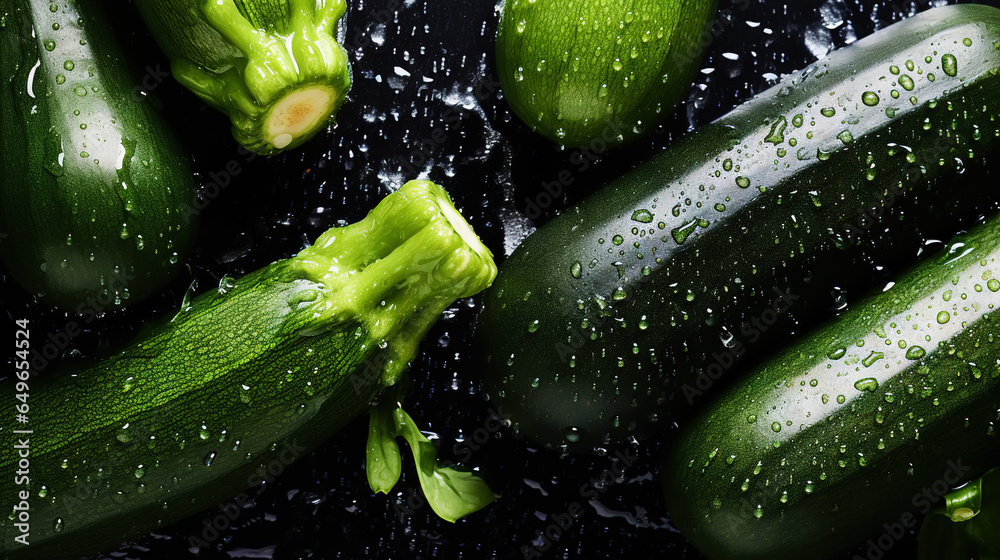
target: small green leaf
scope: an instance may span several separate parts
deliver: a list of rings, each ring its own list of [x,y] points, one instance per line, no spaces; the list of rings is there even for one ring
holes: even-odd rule
[[[399,405],[392,401],[384,401],[377,406],[371,409],[367,447],[367,457],[366,470],[369,483],[374,492],[388,493],[399,479],[401,472],[401,454],[395,438],[399,434],[393,410]]]
[[[980,478],[953,491],[945,496],[945,504],[927,515],[920,530],[918,544],[918,560],[1000,560],[1000,540],[996,536],[1000,531],[1000,469],[993,469]]]
[[[447,521],[452,522],[481,509],[493,501],[495,495],[485,482],[475,474],[446,467],[442,467],[437,464],[437,450],[431,441],[421,434],[416,425],[407,413],[398,407],[395,411],[398,430],[410,445],[416,462],[419,480],[427,501],[438,516]]]

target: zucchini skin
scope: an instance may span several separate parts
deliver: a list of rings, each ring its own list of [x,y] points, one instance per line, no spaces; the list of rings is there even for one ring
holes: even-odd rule
[[[726,382],[737,362],[751,358],[793,330],[795,317],[829,316],[836,288],[870,283],[871,265],[916,249],[925,243],[919,234],[949,236],[954,217],[987,202],[976,184],[990,184],[990,170],[982,155],[1000,147],[997,122],[1000,55],[992,43],[1000,38],[1000,9],[963,4],[930,10],[835,52],[685,138],[532,233],[503,264],[496,283],[486,295],[476,335],[484,366],[484,390],[503,407],[518,431],[543,444],[581,451],[644,436],[655,424],[682,418],[712,385]],[[843,224],[854,224],[867,208],[876,216],[851,236],[843,233]],[[956,56],[954,77],[940,67],[945,54]],[[881,98],[873,107],[863,103],[868,91]]]
[[[159,291],[182,267],[196,235],[197,215],[192,211],[196,188],[186,155],[163,118],[152,106],[132,92],[138,82],[116,41],[106,14],[93,2],[44,2],[36,0],[13,0],[0,11],[6,23],[0,27],[0,75],[5,80],[0,89],[0,115],[6,147],[0,151],[0,224],[9,236],[0,246],[0,255],[12,276],[33,295],[64,310],[75,311],[96,299],[106,308],[135,303]]]
[[[513,111],[535,131],[555,142],[570,146],[582,146],[603,138],[611,147],[638,139],[666,119],[687,93],[706,49],[699,42],[716,10],[716,0],[700,0],[584,2],[569,0],[511,0],[504,3],[497,33],[496,60],[503,91]]]
[[[702,552],[712,559],[826,558],[857,545],[887,527],[899,526],[897,538],[943,497],[926,492],[940,480],[951,486],[975,479],[994,466],[1000,451],[997,424],[1000,412],[1000,338],[1000,218],[995,217],[972,232],[953,240],[949,250],[901,276],[891,288],[870,298],[757,368],[682,430],[665,463],[663,478],[669,512],[675,525]]]
[[[347,9],[345,0],[227,0],[216,2],[200,0],[138,0],[136,5],[153,37],[171,61],[171,72],[176,79],[207,103],[231,117],[233,137],[248,149],[263,155],[271,155],[295,148],[335,121],[335,115],[344,102],[351,85],[351,70],[346,51],[337,40],[341,20]]]
[[[0,516],[0,555],[4,558],[70,558],[99,551],[216,504],[246,488],[276,459],[284,464],[307,453],[367,408],[380,389],[396,383],[427,330],[456,298],[470,296],[487,286],[497,271],[489,253],[465,225],[440,186],[415,180],[386,198],[362,222],[326,231],[311,248],[238,279],[223,278],[219,287],[196,298],[120,352],[106,359],[31,381],[30,436],[13,434],[10,427],[0,427],[0,442],[13,448],[19,438],[30,437],[30,544],[16,543],[15,517]],[[10,497],[27,488],[13,477],[2,478],[0,489]],[[16,470],[16,457],[9,452],[0,459],[1,468]],[[7,383],[0,394],[14,400],[14,383]]]

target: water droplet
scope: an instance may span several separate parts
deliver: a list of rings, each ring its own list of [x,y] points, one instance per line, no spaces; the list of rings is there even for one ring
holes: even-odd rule
[[[49,39],[44,42],[44,46],[45,50],[50,52],[54,50],[55,46],[55,44],[54,40]]]
[[[862,96],[862,102],[867,106],[874,106],[878,104],[880,100],[879,96],[875,92],[871,91],[865,91]]]
[[[950,318],[950,313],[946,311],[942,311],[937,314],[936,319],[939,324],[945,324],[949,322]]]
[[[539,320],[535,320],[531,322],[530,322],[527,328],[527,329],[529,333],[533,333],[537,331],[539,324]]]
[[[804,489],[806,494],[810,494],[814,492],[814,486],[811,482],[806,484]]]
[[[141,465],[138,465],[134,472],[134,475],[136,479],[140,479],[144,476],[145,472],[145,470],[144,465],[139,464]]]
[[[563,429],[563,436],[566,441],[571,443],[575,443],[579,441],[582,437],[582,431],[579,427],[571,426]]]
[[[781,425],[780,423],[775,421],[776,422],[772,422],[771,427],[772,431],[773,431],[777,433],[781,431]]]
[[[577,262],[572,263],[570,272],[571,272],[572,277],[577,278],[581,278],[582,274],[582,267],[581,263],[577,261]]]
[[[63,68],[68,71],[72,71],[75,67],[75,66],[74,62],[70,60],[66,60],[63,65]]]
[[[835,116],[836,112],[835,108],[833,107],[825,107],[820,110],[820,112],[824,117],[828,117],[829,118]]]
[[[209,467],[211,466],[216,456],[216,452],[214,451],[208,454],[204,457],[203,462],[204,466]]]
[[[856,390],[863,391],[872,392],[878,389],[878,381],[874,378],[866,378],[855,382],[854,386]],[[839,403],[839,397],[838,400]]]
[[[912,91],[915,86],[914,81],[907,75],[905,74],[899,77],[899,85],[907,91]]]
[[[116,438],[119,442],[124,443],[128,443],[132,441],[132,433],[128,430],[129,424],[126,424],[120,428],[116,434]]]
[[[987,283],[987,287],[990,291],[995,292],[1000,291],[1000,280],[995,278],[991,278]]]
[[[866,367],[871,367],[877,360],[881,359],[885,356],[882,352],[872,351],[866,358],[862,360],[862,364]]]
[[[632,216],[632,220],[642,223],[651,223],[653,220],[653,214],[649,210],[645,209],[639,209],[634,212]]]
[[[626,291],[621,287],[617,287],[611,296],[614,301],[620,301],[626,299],[627,295]]]
[[[844,145],[850,144],[853,140],[853,136],[849,130],[845,130],[838,134],[837,138],[841,140]]]
[[[827,354],[827,358],[834,360],[837,360],[843,357],[846,353],[846,347],[841,347],[830,350]]]
[[[736,179],[736,184],[741,188],[748,188],[750,185],[750,181],[748,177],[742,176],[738,176]]]
[[[73,92],[77,95],[81,97],[83,97],[87,95],[87,90],[83,85],[79,85],[74,88]]]
[[[781,144],[784,140],[783,133],[787,127],[787,120],[782,116],[778,121],[773,124],[768,135],[765,139],[765,142],[769,142],[775,145]]]
[[[61,518],[56,518],[54,522],[53,529],[54,532],[61,532],[64,528],[64,520]]]
[[[846,397],[843,395],[838,395],[836,398],[837,403],[840,404],[844,404],[846,401]]]
[[[899,75],[900,71],[899,67],[895,65],[891,65],[889,69],[891,74],[895,75]]]
[[[972,40],[969,38],[964,38],[963,41],[963,45],[967,47],[971,47],[972,45]]]

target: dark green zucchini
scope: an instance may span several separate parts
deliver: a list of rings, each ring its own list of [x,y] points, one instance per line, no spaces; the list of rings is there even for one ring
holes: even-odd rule
[[[346,99],[351,83],[350,67],[346,51],[336,39],[347,5],[344,0],[237,0],[137,0],[136,4],[154,38],[171,60],[171,72],[178,81],[212,106],[230,116],[234,138],[248,149],[261,154],[273,154],[296,147],[333,123],[335,114]]]
[[[506,99],[515,113],[535,131],[558,144],[583,147],[598,139],[612,146],[640,138],[665,120],[688,92],[712,36],[707,28],[716,10],[716,0],[621,0],[600,2],[572,0],[511,0],[504,2],[497,32],[496,51],[497,69]]]
[[[13,407],[23,393],[28,423],[15,424],[13,419],[0,425],[0,442],[7,451],[0,456],[0,492],[11,511],[0,517],[0,558],[76,558],[143,534],[225,500],[250,487],[273,464],[285,465],[302,456],[366,409],[380,389],[394,384],[415,354],[422,336],[456,298],[471,296],[488,285],[497,271],[490,255],[438,185],[415,180],[386,198],[362,222],[326,231],[310,248],[235,280],[224,276],[218,287],[184,304],[177,314],[110,358],[34,379],[29,374],[26,353],[15,360],[16,380],[3,384],[0,396]],[[463,495],[449,511],[464,510],[480,496]],[[398,427],[389,425],[387,437],[373,437],[387,448]],[[27,441],[27,464],[19,465],[18,444]],[[452,499],[445,491],[427,497]],[[434,455],[420,454],[433,466]]]
[[[185,155],[164,118],[133,92],[140,81],[124,59],[105,13],[93,2],[14,0],[0,8],[0,119],[5,147],[0,152],[0,226],[7,236],[0,245],[0,254],[11,275],[32,294],[63,309],[106,308],[137,302],[160,290],[182,267],[196,230],[191,206],[195,198],[195,183]]]
[[[898,278],[893,285],[761,365],[684,428],[666,460],[663,476],[671,522],[703,553],[713,559],[828,558],[873,538],[882,553],[919,524],[919,518],[940,503],[951,487],[976,478],[995,465],[1000,453],[1000,435],[996,432],[1000,402],[1000,216],[952,241],[948,250]]]
[[[741,361],[759,355],[796,328],[796,322],[829,315],[840,304],[832,293],[870,288],[877,265],[909,263],[928,237],[949,238],[962,217],[988,202],[988,155],[1000,146],[1000,103],[996,94],[1000,85],[1000,10],[979,4],[932,9],[833,53],[692,134],[535,231],[510,255],[485,300],[476,336],[485,362],[484,387],[522,433],[542,443],[574,449],[619,443],[646,433],[651,424],[682,418],[705,393],[735,375]]]

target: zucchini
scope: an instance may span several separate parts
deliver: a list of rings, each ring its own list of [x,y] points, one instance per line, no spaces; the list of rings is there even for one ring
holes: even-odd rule
[[[253,484],[274,460],[283,465],[305,454],[366,409],[379,390],[394,384],[417,351],[421,337],[456,298],[471,296],[488,285],[497,271],[490,255],[438,185],[414,180],[386,198],[362,222],[326,231],[311,247],[236,280],[224,276],[218,287],[184,304],[177,314],[111,357],[37,380],[29,379],[26,362],[14,361],[19,381],[6,383],[0,395],[15,403],[15,393],[30,393],[28,416],[31,434],[13,433],[10,422],[0,427],[0,442],[10,451],[27,441],[30,465],[20,477],[16,452],[2,454],[0,490],[14,510],[0,518],[0,556],[11,559],[79,557],[141,534],[216,504]]]
[[[863,543],[870,536],[884,551],[909,532],[952,486],[978,477],[996,464],[1000,443],[996,429],[1000,385],[1000,243],[1000,216],[951,242],[948,250],[898,278],[891,287],[851,309],[834,321],[764,363],[683,429],[663,468],[667,505],[674,525],[703,553],[712,559],[826,558]]]
[[[724,383],[743,362],[796,329],[796,321],[829,315],[837,290],[868,289],[879,266],[906,258],[936,235],[946,238],[956,231],[958,219],[988,200],[978,185],[992,183],[984,156],[1000,146],[998,87],[1000,10],[979,4],[936,8],[882,30],[824,58],[692,134],[536,230],[504,262],[495,284],[485,297],[476,339],[485,365],[483,389],[502,406],[517,430],[540,443],[574,450],[619,443],[645,434],[654,423],[682,418],[705,393]]]
[[[588,145],[593,141],[602,139],[607,147],[622,144],[649,132],[669,116],[688,91],[711,38],[707,27],[716,10],[716,0],[672,0],[668,1],[620,0],[609,2],[562,0],[508,0],[503,6],[496,39],[496,59],[502,90],[513,111],[536,132],[557,143],[572,146]]]
[[[190,212],[196,188],[186,155],[162,116],[132,93],[138,82],[112,32],[109,17],[93,2],[14,0],[0,8],[0,73],[5,82],[0,90],[0,118],[5,146],[0,152],[0,227],[9,236],[0,243],[0,255],[12,276],[29,292],[51,304],[73,312],[97,301],[105,308],[134,303],[158,292],[181,268],[195,238],[195,214]]]
[[[351,84],[350,67],[346,51],[336,40],[340,21],[346,10],[345,0],[137,0],[136,5],[155,40],[171,61],[171,71],[175,79],[213,107],[230,117],[234,138],[252,152],[268,155],[295,148],[335,121],[334,116],[345,100]]]

